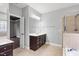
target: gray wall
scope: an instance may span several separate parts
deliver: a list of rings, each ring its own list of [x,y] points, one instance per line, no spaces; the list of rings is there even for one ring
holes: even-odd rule
[[[41,27],[40,25],[41,29],[41,32],[46,32],[47,34],[47,41],[50,42],[58,44],[62,44],[62,17],[65,16],[72,15],[79,14],[79,5],[75,5],[77,6],[68,7],[70,8],[65,8],[58,10],[46,13],[42,15],[41,22],[40,21]]]
[[[19,20],[17,21],[13,20],[15,21],[10,21],[10,37],[11,37],[15,36],[20,37],[20,21]]]

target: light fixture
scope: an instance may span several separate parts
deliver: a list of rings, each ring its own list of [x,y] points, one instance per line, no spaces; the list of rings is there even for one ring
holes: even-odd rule
[[[40,17],[34,14],[32,14],[31,17],[37,20],[40,20]]]

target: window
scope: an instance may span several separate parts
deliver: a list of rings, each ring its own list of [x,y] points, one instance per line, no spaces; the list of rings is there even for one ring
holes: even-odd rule
[[[0,32],[7,32],[7,21],[0,21]]]

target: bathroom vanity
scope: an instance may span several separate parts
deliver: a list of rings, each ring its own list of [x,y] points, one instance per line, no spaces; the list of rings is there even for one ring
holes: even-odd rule
[[[45,44],[46,40],[46,34],[30,34],[30,49],[35,51],[36,50],[41,47],[41,46]]]
[[[13,41],[12,41],[8,39],[1,39],[0,37],[0,56],[13,56]]]

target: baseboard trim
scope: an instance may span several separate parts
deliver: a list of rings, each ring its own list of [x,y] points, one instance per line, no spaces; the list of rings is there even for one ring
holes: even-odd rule
[[[50,45],[54,46],[63,47],[61,46],[63,45],[54,43],[48,42],[45,43],[47,44],[51,44]]]
[[[29,50],[31,48],[27,47],[25,47]]]
[[[46,44],[49,44],[53,46],[62,47],[62,45],[60,44],[58,44],[50,42],[46,42]],[[29,50],[31,48],[28,47],[24,47],[27,48]]]
[[[31,48],[27,47],[24,47],[24,48],[29,50]]]

